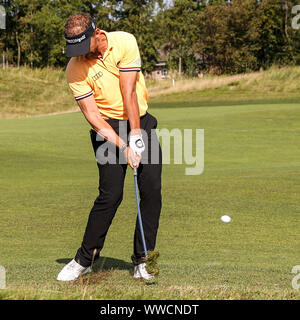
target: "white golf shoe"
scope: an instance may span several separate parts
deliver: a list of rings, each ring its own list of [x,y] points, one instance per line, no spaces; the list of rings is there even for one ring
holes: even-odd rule
[[[142,279],[149,280],[153,280],[156,278],[153,275],[148,273],[146,269],[146,263],[142,263],[135,266],[134,267],[134,276],[133,274],[134,279]]]
[[[90,271],[90,267],[84,267],[79,264],[78,264],[74,259],[65,266],[64,267],[58,275],[57,278],[58,281],[71,281],[75,280],[81,276],[79,275],[83,275],[89,272]]]

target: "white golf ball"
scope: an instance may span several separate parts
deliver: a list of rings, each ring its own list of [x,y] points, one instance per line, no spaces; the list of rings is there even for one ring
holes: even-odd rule
[[[231,217],[227,215],[225,215],[221,217],[221,221],[225,223],[227,223],[231,222]]]

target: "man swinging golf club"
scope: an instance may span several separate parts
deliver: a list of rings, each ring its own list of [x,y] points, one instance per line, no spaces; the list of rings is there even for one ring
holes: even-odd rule
[[[104,245],[105,238],[114,216],[123,198],[123,189],[125,176],[128,164],[132,168],[137,168],[137,178],[140,195],[140,210],[143,222],[146,244],[149,251],[153,251],[155,247],[161,209],[161,151],[157,137],[153,129],[157,128],[157,120],[147,112],[148,107],[147,103],[148,97],[144,79],[141,69],[141,61],[138,46],[135,38],[132,34],[125,32],[106,32],[97,28],[90,15],[79,13],[69,18],[65,25],[66,51],[67,56],[71,57],[66,70],[68,84],[81,110],[92,128],[90,133],[99,171],[99,195],[96,199],[90,213],[82,243],[73,260],[65,266],[57,276],[58,281],[71,281],[88,272],[93,261],[97,259]],[[132,259],[134,266],[134,278],[152,279],[153,275],[147,272],[144,257],[148,254],[144,252],[140,227],[137,219],[134,236],[134,245]],[[148,162],[153,158],[154,148],[157,152],[155,163]],[[107,161],[110,157],[109,152],[114,155],[117,161]],[[144,163],[143,158],[149,159]],[[107,149],[108,144],[113,147]]]

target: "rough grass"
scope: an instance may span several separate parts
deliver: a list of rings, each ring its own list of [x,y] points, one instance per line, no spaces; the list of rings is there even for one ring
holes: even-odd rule
[[[0,71],[0,118],[22,118],[37,115],[77,111],[78,109],[66,84],[64,71],[49,68],[41,69],[36,69],[22,68],[18,69],[14,68],[8,68],[8,69]]]
[[[216,77],[210,76],[199,79],[188,79],[176,80],[174,87],[171,79],[160,83],[151,82],[150,90],[151,104],[152,107],[180,107],[185,104],[191,107],[208,106],[240,105],[273,103],[271,104],[286,103],[296,103],[300,101],[300,83],[299,79],[300,73],[300,67],[287,67],[283,68],[273,67],[266,71],[230,76],[222,76]]]
[[[274,67],[266,71],[230,76],[206,76],[200,79],[176,79],[174,87],[172,79],[160,81],[147,80],[150,98],[150,104],[152,108],[168,107],[175,108],[187,103],[190,107],[255,104],[290,102],[294,103],[300,100],[300,67],[288,67],[282,68]],[[0,70],[0,118],[21,118],[44,114],[52,114],[79,111],[66,83],[64,70],[46,69],[10,68],[5,70]]]
[[[266,71],[257,72],[227,76],[206,76],[202,78],[184,79],[175,80],[174,86],[172,79],[160,81],[149,81],[150,89],[150,97],[154,98],[163,95],[169,95],[175,93],[180,93],[188,91],[202,91],[220,88],[247,92],[267,93],[271,94],[275,92],[283,92],[296,93],[300,87],[299,75],[300,77],[300,67],[288,67],[280,68],[275,66]]]

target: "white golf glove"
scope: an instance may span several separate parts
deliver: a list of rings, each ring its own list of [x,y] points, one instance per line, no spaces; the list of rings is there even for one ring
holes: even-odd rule
[[[137,154],[141,156],[142,152],[146,151],[145,150],[145,145],[143,141],[143,139],[141,135],[131,135],[129,138],[129,147],[133,150],[135,154]]]

